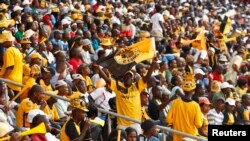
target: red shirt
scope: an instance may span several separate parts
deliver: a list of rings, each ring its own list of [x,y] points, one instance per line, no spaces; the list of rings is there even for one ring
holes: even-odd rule
[[[32,140],[30,141],[48,141],[45,135],[46,134],[33,134],[30,139]]]
[[[76,73],[77,73],[78,68],[82,63],[83,65],[83,63],[81,59],[72,58],[69,60],[70,66],[71,64],[73,68],[73,72]]]
[[[209,75],[210,80],[213,81],[215,80],[219,82],[223,83],[223,79],[222,76],[215,71],[213,72]]]

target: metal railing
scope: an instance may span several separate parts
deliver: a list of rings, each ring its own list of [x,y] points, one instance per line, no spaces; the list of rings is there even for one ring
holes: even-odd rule
[[[197,140],[203,141],[207,141],[208,140],[197,136],[191,135],[187,133],[172,129],[171,128],[157,125],[157,128],[161,130],[162,131],[164,132],[162,133],[168,132],[175,133],[173,134],[178,134],[182,136]],[[102,109],[97,107],[97,108],[99,112],[103,113],[117,117],[125,119],[131,121],[135,123],[139,123],[140,125],[141,121],[134,119],[131,118],[127,116],[116,113]],[[69,99],[49,92],[45,92],[44,95],[46,95],[59,99],[66,101],[70,101]],[[19,83],[14,82],[7,79],[0,78],[0,81],[21,87],[25,86],[24,85]]]

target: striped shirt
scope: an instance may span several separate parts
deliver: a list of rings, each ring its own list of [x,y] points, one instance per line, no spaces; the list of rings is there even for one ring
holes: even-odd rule
[[[211,109],[208,113],[207,115],[208,121],[209,124],[212,125],[222,125],[222,124],[224,117],[223,113],[222,112],[218,113],[217,113],[215,109]]]

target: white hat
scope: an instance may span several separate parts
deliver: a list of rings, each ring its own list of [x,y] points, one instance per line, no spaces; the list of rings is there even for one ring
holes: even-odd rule
[[[24,0],[22,4],[24,5],[28,5],[31,4],[29,0]]]
[[[219,61],[227,62],[228,60],[226,56],[225,55],[221,55],[219,58]]]
[[[189,7],[191,5],[188,3],[186,3],[182,6]]]
[[[83,46],[86,46],[91,44],[90,40],[88,39],[83,39]]]
[[[9,128],[7,124],[3,122],[0,122],[0,137],[2,137],[6,135],[6,134],[10,132]]]
[[[250,44],[247,44],[246,47],[248,49],[250,49]]]
[[[213,51],[211,52],[215,53],[215,49],[211,47],[207,50]]]
[[[72,23],[67,19],[64,19],[60,22],[62,22],[62,26],[63,25],[69,24],[68,25]]]
[[[194,74],[198,74],[205,75],[204,71],[198,68],[194,70]]]
[[[35,110],[32,110],[28,112],[27,121],[28,123],[32,123],[34,117],[38,115],[46,115],[47,116],[42,110],[38,109],[33,109]]]
[[[63,80],[58,80],[56,84],[55,83],[55,88],[56,88],[63,86],[67,86],[67,83]]]
[[[83,78],[81,74],[72,74],[72,79],[74,80],[78,79],[82,79],[83,81]]]
[[[232,88],[234,87],[227,82],[223,82],[221,85],[221,89],[228,88]]]
[[[23,8],[17,5],[17,7],[16,5],[13,9],[13,11],[23,10]]]
[[[235,106],[235,100],[231,98],[227,98],[225,102],[232,106]]]
[[[31,29],[30,29],[26,31],[25,30],[24,37],[25,38],[29,38],[36,33]]]

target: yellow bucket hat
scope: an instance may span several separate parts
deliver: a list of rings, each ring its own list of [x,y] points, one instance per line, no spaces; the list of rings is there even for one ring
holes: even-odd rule
[[[111,46],[112,45],[111,40],[110,38],[103,38],[101,41],[100,45],[107,46]]]
[[[30,59],[38,59],[36,58],[42,59],[42,56],[38,53],[34,53],[30,55]]]
[[[146,39],[144,38],[149,38],[150,37],[150,33],[146,31],[141,31],[139,35],[141,38]]]
[[[211,92],[218,92],[222,89],[220,87],[221,83],[217,81],[212,81],[211,86]]]
[[[14,26],[15,25],[15,21],[13,20],[3,20],[1,21],[0,22],[0,27],[8,28],[10,25]]]
[[[76,108],[81,110],[85,112],[86,112],[90,111],[88,110],[85,102],[79,99],[71,99],[70,101],[70,105],[72,108]]]
[[[31,44],[30,40],[28,39],[23,39],[19,42],[22,44]]]
[[[11,42],[15,41],[15,39],[10,31],[6,31],[6,30],[1,33],[3,34],[0,34],[0,43],[2,43],[6,41],[13,41]]]
[[[196,86],[195,82],[191,81],[185,81],[181,86],[181,88],[185,91],[193,91],[196,87]]]

